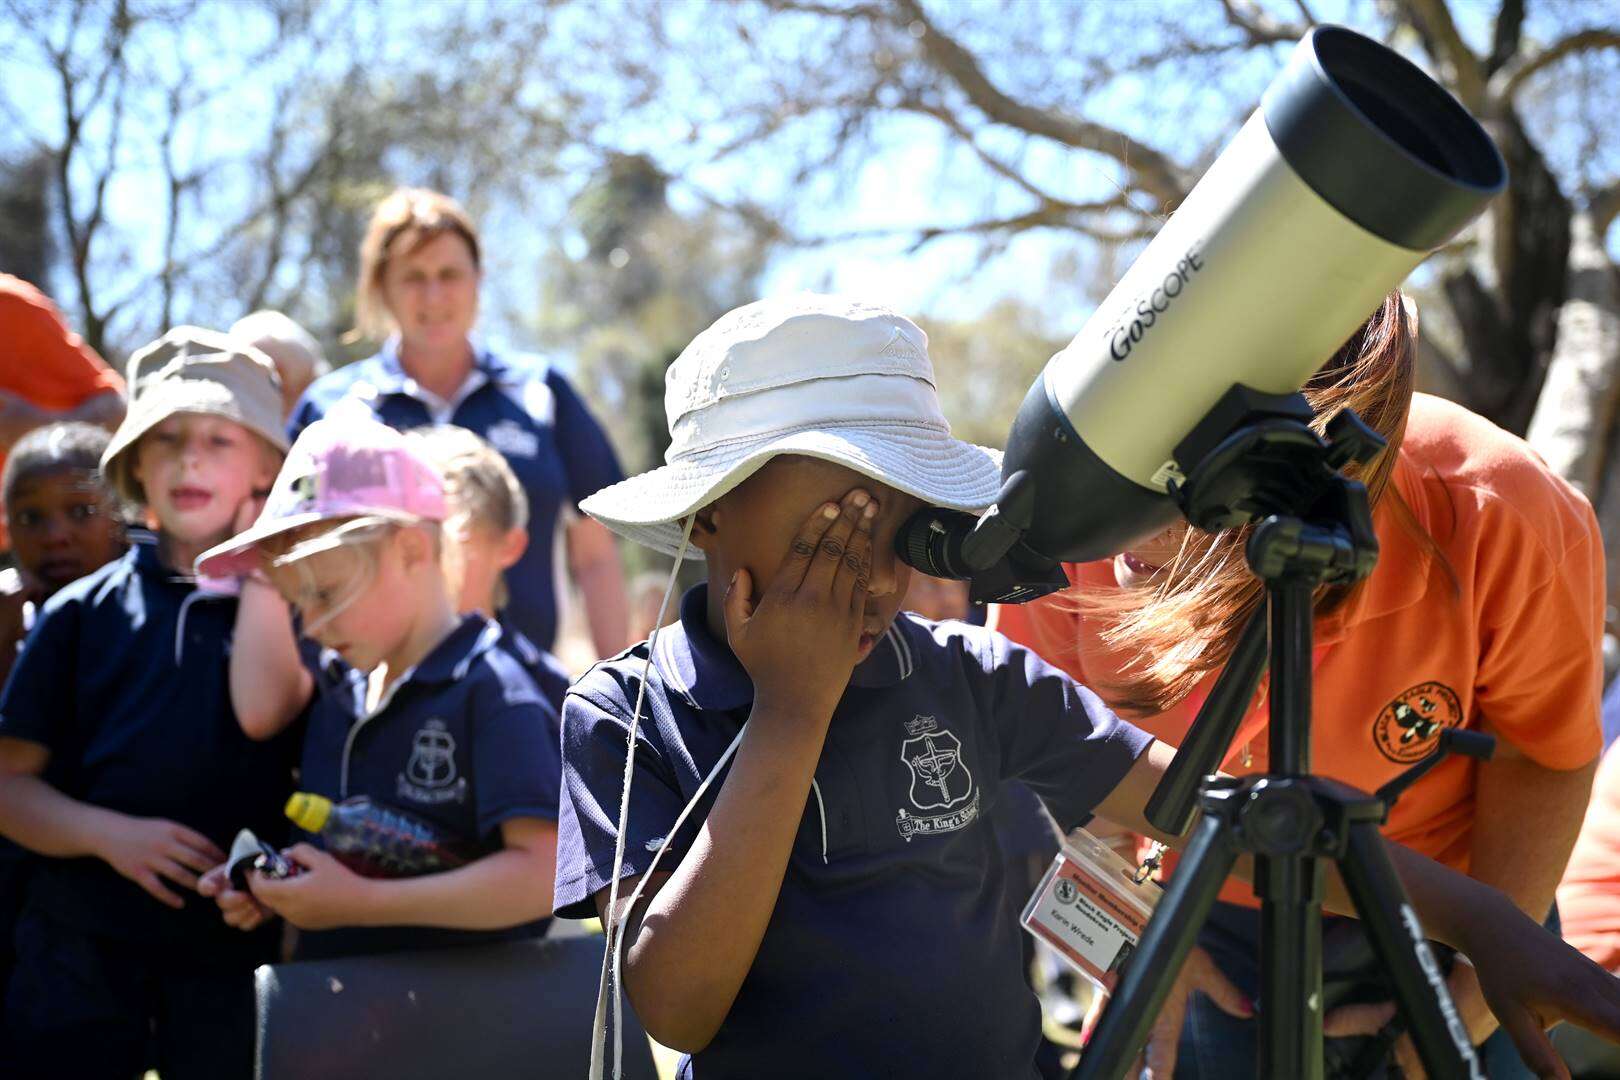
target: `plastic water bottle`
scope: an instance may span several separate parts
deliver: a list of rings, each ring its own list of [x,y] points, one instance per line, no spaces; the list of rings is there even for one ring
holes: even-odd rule
[[[452,842],[435,826],[394,808],[382,806],[363,796],[336,803],[320,795],[300,791],[291,796],[285,807],[286,816],[307,833],[319,834],[327,851],[360,875],[375,878],[409,877],[452,869],[468,861],[468,854]]]

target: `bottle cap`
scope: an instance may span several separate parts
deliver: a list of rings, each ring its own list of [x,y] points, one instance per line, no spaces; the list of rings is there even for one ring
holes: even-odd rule
[[[320,832],[328,820],[333,805],[331,800],[316,794],[305,792],[297,792],[290,797],[285,807],[285,815],[295,824],[305,831],[312,833]]]

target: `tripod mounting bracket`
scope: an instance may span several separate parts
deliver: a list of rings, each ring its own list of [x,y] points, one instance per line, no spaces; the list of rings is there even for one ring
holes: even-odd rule
[[[1352,410],[1342,410],[1328,423],[1326,439],[1309,427],[1314,414],[1302,394],[1270,395],[1236,383],[1175,449],[1176,463],[1186,480],[1169,484],[1170,493],[1191,525],[1210,532],[1278,519],[1258,552],[1251,538],[1250,563],[1266,581],[1285,575],[1311,576],[1323,584],[1348,584],[1369,574],[1376,561],[1378,547],[1364,485],[1339,473],[1347,464],[1368,464],[1386,445]],[[1297,518],[1298,526],[1283,524]]]

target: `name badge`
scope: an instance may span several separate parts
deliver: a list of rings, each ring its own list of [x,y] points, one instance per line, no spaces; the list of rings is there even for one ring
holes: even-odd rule
[[[1066,963],[1106,994],[1117,984],[1120,968],[1133,952],[1158,900],[1159,887],[1152,882],[1136,883],[1134,866],[1085,830],[1077,829],[1069,835],[1023,911],[1022,924],[1028,932],[1051,947]]]

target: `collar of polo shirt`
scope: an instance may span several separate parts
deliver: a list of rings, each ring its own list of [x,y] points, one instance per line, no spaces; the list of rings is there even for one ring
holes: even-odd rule
[[[475,613],[463,616],[459,625],[415,666],[409,669],[394,685],[399,686],[409,683],[420,685],[441,684],[459,681],[465,677],[473,664],[500,641],[503,632],[499,624]],[[346,680],[356,696],[352,704],[357,716],[364,712],[365,674],[346,666],[336,652],[323,648],[318,661],[324,671],[340,680]],[[476,638],[468,647],[467,640],[470,635]]]
[[[680,620],[660,630],[655,643],[653,661],[663,681],[694,709],[726,711],[743,708],[752,701],[753,689],[751,679],[728,645],[713,638],[705,619],[707,584],[701,584],[686,592],[680,603]],[[907,640],[907,618],[903,612],[884,634],[871,655],[853,670],[850,685],[866,690],[897,685],[911,674],[913,667],[911,643]]]
[[[414,382],[405,371],[399,356],[400,340],[397,335],[387,339],[378,351],[380,376],[369,380],[380,393],[406,393]],[[473,371],[491,382],[502,383],[510,373],[510,366],[476,334],[468,340],[474,358]]]

